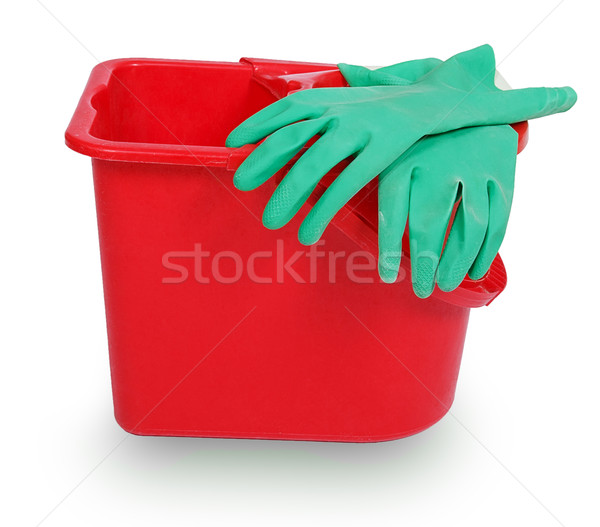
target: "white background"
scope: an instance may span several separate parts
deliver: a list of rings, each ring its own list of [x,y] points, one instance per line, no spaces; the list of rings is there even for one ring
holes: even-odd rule
[[[0,525],[87,525],[391,525],[582,526],[599,525],[599,454],[598,235],[600,204],[598,121],[597,11],[589,0],[566,0],[561,3],[544,1],[364,2],[231,2],[128,1],[72,2],[23,0],[3,3],[0,16],[2,70],[0,87],[1,181],[1,344]],[[428,56],[445,57],[486,42],[494,46],[503,76],[515,87],[573,85],[580,97],[572,111],[532,122],[530,144],[519,159],[513,212],[502,254],[510,277],[507,288],[491,307],[473,310],[453,412],[426,432],[403,440],[369,445],[139,437],[126,435],[113,420],[99,257],[90,161],[64,147],[63,134],[91,69],[101,59],[136,56],[236,61],[240,56],[381,65]]]

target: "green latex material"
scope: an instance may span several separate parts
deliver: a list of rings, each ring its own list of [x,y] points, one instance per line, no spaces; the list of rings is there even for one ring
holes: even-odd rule
[[[498,251],[506,229],[513,194],[518,135],[509,125],[467,128],[424,138],[382,173],[379,180],[379,273],[383,280],[390,282],[396,279],[400,263],[402,235],[408,219],[413,289],[418,296],[427,297],[432,293],[436,280],[441,290],[450,291],[458,287],[468,272],[471,278],[478,279],[485,275]],[[444,248],[444,240],[454,206],[458,199],[458,207]]]
[[[441,59],[433,58],[427,58],[408,61],[372,70],[363,66],[358,66],[341,63],[338,66],[345,79],[351,87],[380,86],[390,85],[399,86],[411,84],[415,83],[442,63]]]
[[[478,279],[485,275],[500,247],[506,230],[513,194],[518,135],[508,124],[467,128],[421,139],[379,177],[379,274],[384,281],[393,282],[397,278],[402,252],[402,235],[408,218],[413,288],[418,297],[427,297],[432,293],[436,280],[441,290],[450,291],[458,287],[468,272],[471,278]],[[435,58],[422,61],[413,61],[375,70],[357,66],[344,69],[345,80],[352,86],[405,84],[416,80],[435,65]],[[454,205],[460,195],[460,201],[442,254],[442,247],[446,231]]]
[[[414,144],[423,137],[471,126],[513,123],[568,110],[575,103],[576,95],[572,88],[537,88],[503,91],[494,86],[495,61],[492,47],[482,46],[454,56],[445,62],[422,64],[424,75],[414,82],[409,78],[404,85],[366,86],[342,88],[319,88],[296,92],[253,115],[231,132],[226,143],[228,147],[238,147],[265,139],[240,166],[234,177],[234,183],[240,190],[250,190],[259,186],[284,166],[315,136],[321,136],[297,161],[279,185],[265,208],[262,221],[267,228],[278,228],[286,224],[296,213],[315,188],[321,178],[342,160],[351,157],[352,161],[333,182],[305,218],[300,228],[299,239],[304,244],[315,243],[338,210],[369,181],[390,167]],[[354,67],[339,65],[343,73]]]

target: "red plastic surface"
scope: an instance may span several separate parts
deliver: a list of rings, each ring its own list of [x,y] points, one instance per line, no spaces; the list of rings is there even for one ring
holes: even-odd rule
[[[284,230],[268,231],[259,220],[263,207],[276,185],[276,178],[249,194],[237,191],[232,184],[233,171],[251,149],[230,150],[222,146],[229,131],[248,116],[291,90],[344,84],[334,66],[244,59],[238,64],[136,59],[110,61],[95,67],[65,136],[69,147],[92,157],[105,297],[115,415],[123,429],[137,434],[357,441],[377,441],[402,437],[429,427],[447,412],[453,399],[470,307],[487,303],[503,290],[507,276],[499,256],[487,276],[476,282],[467,280],[454,293],[437,292],[425,301],[414,296],[409,277],[393,285],[380,283],[376,269],[376,192],[367,187],[337,218],[318,247],[300,246],[295,233],[309,205]],[[352,277],[345,269],[351,257],[367,266]],[[240,256],[244,268],[238,280],[229,279],[238,272],[232,254]],[[209,271],[219,259],[218,274]],[[292,261],[289,272],[279,264]],[[316,249],[325,256],[310,257]]]

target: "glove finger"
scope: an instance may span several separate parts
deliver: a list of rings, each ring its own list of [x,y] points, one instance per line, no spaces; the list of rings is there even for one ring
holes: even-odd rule
[[[377,149],[367,146],[342,172],[332,183],[313,207],[300,226],[298,238],[302,244],[309,245],[318,241],[328,224],[335,215],[360,189],[379,174],[390,162],[381,156],[381,152]]]
[[[509,124],[567,111],[574,105],[577,99],[576,91],[569,87],[561,87],[559,88],[530,88],[501,91],[494,91],[487,94],[485,105],[490,112],[486,121],[490,124]]]
[[[267,106],[253,114],[239,124],[231,131],[226,139],[226,147],[239,147],[249,143],[250,142],[244,141],[243,132],[247,127],[251,127],[267,120],[274,118],[288,110],[291,105],[289,98],[285,97]]]
[[[263,214],[263,224],[268,228],[273,229],[280,228],[291,220],[314,190],[320,180],[341,161],[358,151],[362,145],[356,136],[348,136],[339,130],[331,130],[325,132],[300,158],[294,165],[278,186],[267,204]]]
[[[453,221],[440,261],[437,274],[437,282],[440,289],[444,291],[451,291],[458,287],[465,277],[479,252],[486,234],[489,216],[489,199],[485,187],[481,186],[477,188],[462,187],[462,198]]]
[[[436,270],[438,266],[446,232],[459,188],[458,180],[439,181],[433,189],[430,182],[425,180],[423,175],[417,173],[412,182],[409,203],[409,236],[412,280],[414,293],[421,298],[429,297],[434,290]]]
[[[412,84],[411,80],[401,77],[360,66],[349,65],[345,64],[339,64],[338,66],[348,84],[352,87],[357,87],[380,86],[393,85],[402,86]]]
[[[438,59],[430,59],[414,60],[372,70],[363,66],[358,66],[340,63],[338,66],[348,84],[353,87],[370,86],[399,85],[405,85],[414,83],[431,70],[442,62]]]
[[[324,113],[324,109],[317,105],[302,104],[294,102],[297,99],[290,95],[270,105],[251,116],[235,128],[229,135],[226,140],[226,147],[240,147],[247,144],[255,144],[266,136],[283,127],[298,121],[320,117]]]
[[[246,191],[255,189],[266,181],[287,164],[306,144],[310,139],[325,129],[328,124],[328,119],[321,118],[292,124],[281,128],[272,134],[251,153],[238,168],[234,176],[234,184],[238,189]]]
[[[425,59],[421,59],[408,61],[380,68],[374,71],[382,73],[404,78],[411,82],[415,82],[428,73],[443,62],[439,59],[435,58],[427,58]]]
[[[375,71],[363,66],[339,63],[338,68],[346,81],[352,87],[372,86],[377,84],[377,82],[371,79]]]
[[[480,279],[486,274],[494,259],[499,249],[505,234],[513,198],[516,161],[518,145],[518,136],[514,130],[508,126],[496,127],[490,129],[493,133],[493,144],[488,149],[489,155],[496,160],[494,178],[489,180],[487,184],[487,189],[489,204],[489,220],[486,235],[479,253],[469,271],[469,276],[473,279]],[[497,149],[495,154],[493,148]]]
[[[505,188],[509,191],[504,191],[496,182],[489,182],[488,186],[489,204],[490,202],[488,228],[480,250],[469,271],[470,278],[477,280],[483,277],[489,269],[501,246],[506,230],[509,217],[513,194],[513,186],[508,184]]]
[[[400,266],[402,254],[402,237],[406,226],[409,204],[411,166],[401,158],[382,173],[379,178],[378,189],[378,195],[379,223],[378,227],[379,249],[379,274],[382,280],[388,283],[394,282],[397,278]]]

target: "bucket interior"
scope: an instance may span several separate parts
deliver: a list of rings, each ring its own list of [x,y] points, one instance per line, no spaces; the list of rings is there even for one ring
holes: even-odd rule
[[[91,102],[97,113],[90,134],[102,140],[134,143],[179,144],[201,146],[224,146],[226,137],[235,126],[252,114],[276,100],[273,95],[253,79],[253,68],[236,64],[192,64],[183,62],[179,64],[150,64],[141,62],[119,65],[114,71],[105,89],[95,95]]]

